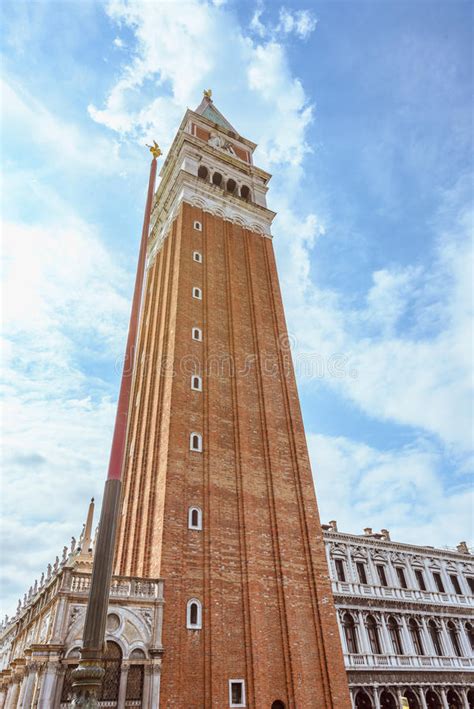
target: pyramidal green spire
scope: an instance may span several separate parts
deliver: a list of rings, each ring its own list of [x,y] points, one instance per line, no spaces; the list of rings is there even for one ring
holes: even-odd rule
[[[215,106],[211,98],[212,94],[211,90],[209,89],[204,91],[204,95],[200,105],[197,108],[195,112],[201,115],[216,124],[235,133],[237,133],[236,129],[231,125]]]

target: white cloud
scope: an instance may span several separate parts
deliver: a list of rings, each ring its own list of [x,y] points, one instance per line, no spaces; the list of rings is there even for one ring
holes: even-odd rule
[[[372,417],[420,429],[435,435],[447,446],[465,454],[472,449],[472,413],[471,404],[472,382],[472,267],[471,214],[458,202],[444,220],[433,227],[437,247],[425,266],[391,267],[375,272],[365,300],[357,307],[344,301],[341,293],[318,288],[310,276],[310,247],[298,230],[280,235],[298,258],[286,261],[281,268],[289,321],[301,352],[318,354],[327,360],[336,353],[346,353],[351,368],[358,376],[328,377],[327,382]]]
[[[66,165],[73,165],[75,170],[82,168],[102,173],[113,173],[118,167],[118,143],[107,138],[86,134],[75,124],[66,122],[53,113],[20,86],[11,81],[1,79],[0,92],[2,99],[2,128],[4,136],[10,135],[16,139],[21,135],[24,144],[18,148],[30,157],[33,151],[46,155],[49,161]]]
[[[71,535],[79,535],[89,496],[100,496],[106,472],[106,460],[114,413],[113,369],[123,347],[129,304],[122,290],[129,282],[129,277],[114,262],[102,245],[95,229],[71,213],[68,220],[62,211],[50,215],[50,223],[33,224],[2,224],[4,266],[3,347],[4,380],[3,387],[3,418],[4,440],[2,451],[4,466],[8,473],[3,475],[2,492],[9,505],[3,506],[2,538],[5,603],[9,613],[15,608],[19,585],[26,589],[67,542]]]
[[[136,45],[129,60],[122,68],[120,77],[111,89],[102,110],[91,104],[89,111],[93,119],[124,136],[140,142],[156,138],[165,149],[169,146],[186,107],[196,105],[205,86],[212,86],[217,105],[227,104],[232,107],[232,121],[239,126],[248,125],[248,107],[252,105],[251,137],[259,143],[259,160],[262,166],[299,165],[309,148],[305,140],[305,131],[312,118],[312,108],[298,79],[291,74],[286,47],[274,37],[257,43],[240,31],[232,14],[210,4],[191,0],[184,13],[180,2],[148,3],[111,0],[107,7],[110,17],[120,25],[125,25],[133,31]],[[303,31],[306,15],[295,14],[292,22]],[[157,86],[163,87],[157,98]]]
[[[264,4],[260,3],[253,15],[250,24],[250,29],[262,38],[276,40],[280,37],[294,33],[299,39],[306,39],[315,30],[317,23],[316,17],[308,10],[289,10],[284,7],[280,7],[278,22],[277,24],[265,23],[261,21],[264,14]]]
[[[113,44],[118,48],[121,49],[126,47],[126,43],[119,37],[117,37],[113,40]]]
[[[308,440],[322,521],[337,520],[340,531],[362,533],[363,528],[370,527],[377,531],[383,528],[391,530],[392,539],[403,542],[442,546],[454,546],[462,540],[472,544],[472,521],[468,530],[465,520],[471,520],[474,501],[471,488],[466,485],[449,485],[442,479],[437,452],[419,440],[400,449],[384,451],[345,438],[310,434]],[[416,540],[412,534],[416,527]]]

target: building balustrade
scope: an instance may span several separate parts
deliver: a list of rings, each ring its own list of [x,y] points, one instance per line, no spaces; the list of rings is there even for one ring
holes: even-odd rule
[[[159,581],[147,581],[126,577],[113,577],[109,593],[111,597],[118,597],[150,599],[159,599],[163,597],[163,582]],[[86,574],[77,573],[72,575],[71,582],[71,591],[75,593],[80,593],[85,595],[89,592],[91,581],[91,576]]]
[[[343,582],[336,580],[332,580],[332,589],[334,594],[348,594],[366,597],[371,597],[404,600],[442,604],[450,604],[458,606],[474,607],[474,597],[431,591],[423,591],[416,589],[405,589],[397,587],[389,587],[375,585],[363,584],[356,582]]]
[[[422,669],[427,667],[445,669],[445,668],[458,669],[464,669],[474,667],[474,658],[446,656],[391,655],[359,654],[351,654],[345,653],[344,657],[346,669],[357,668],[399,668]]]

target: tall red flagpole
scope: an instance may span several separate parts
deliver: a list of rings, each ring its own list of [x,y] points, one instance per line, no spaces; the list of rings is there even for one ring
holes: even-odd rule
[[[80,663],[73,674],[73,707],[98,707],[98,697],[104,672],[101,665],[104,646],[105,631],[115,546],[116,529],[120,502],[132,383],[138,331],[152,203],[157,169],[157,158],[162,154],[155,141],[150,149],[154,157],[151,162],[147,197],[128,333],[107,478],[105,485],[96,548],[95,547],[91,584],[87,606]]]

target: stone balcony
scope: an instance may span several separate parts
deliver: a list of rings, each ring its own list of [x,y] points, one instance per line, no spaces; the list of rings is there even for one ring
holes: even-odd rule
[[[387,669],[426,670],[427,668],[436,669],[464,670],[474,667],[474,658],[449,656],[392,655],[388,654],[381,655],[367,654],[349,654],[345,653],[344,658],[346,669]]]
[[[474,596],[457,595],[452,593],[443,593],[436,591],[423,591],[416,589],[405,589],[397,587],[388,587],[364,584],[356,582],[344,582],[332,580],[332,586],[333,594],[356,596],[367,598],[389,599],[394,600],[449,605],[469,608],[474,607]]]
[[[139,578],[114,576],[111,583],[110,592],[110,597],[120,599],[132,599],[153,601],[156,600],[163,600],[163,580],[150,580]],[[72,572],[70,582],[70,591],[75,594],[88,595],[91,582],[91,575],[86,573]]]

